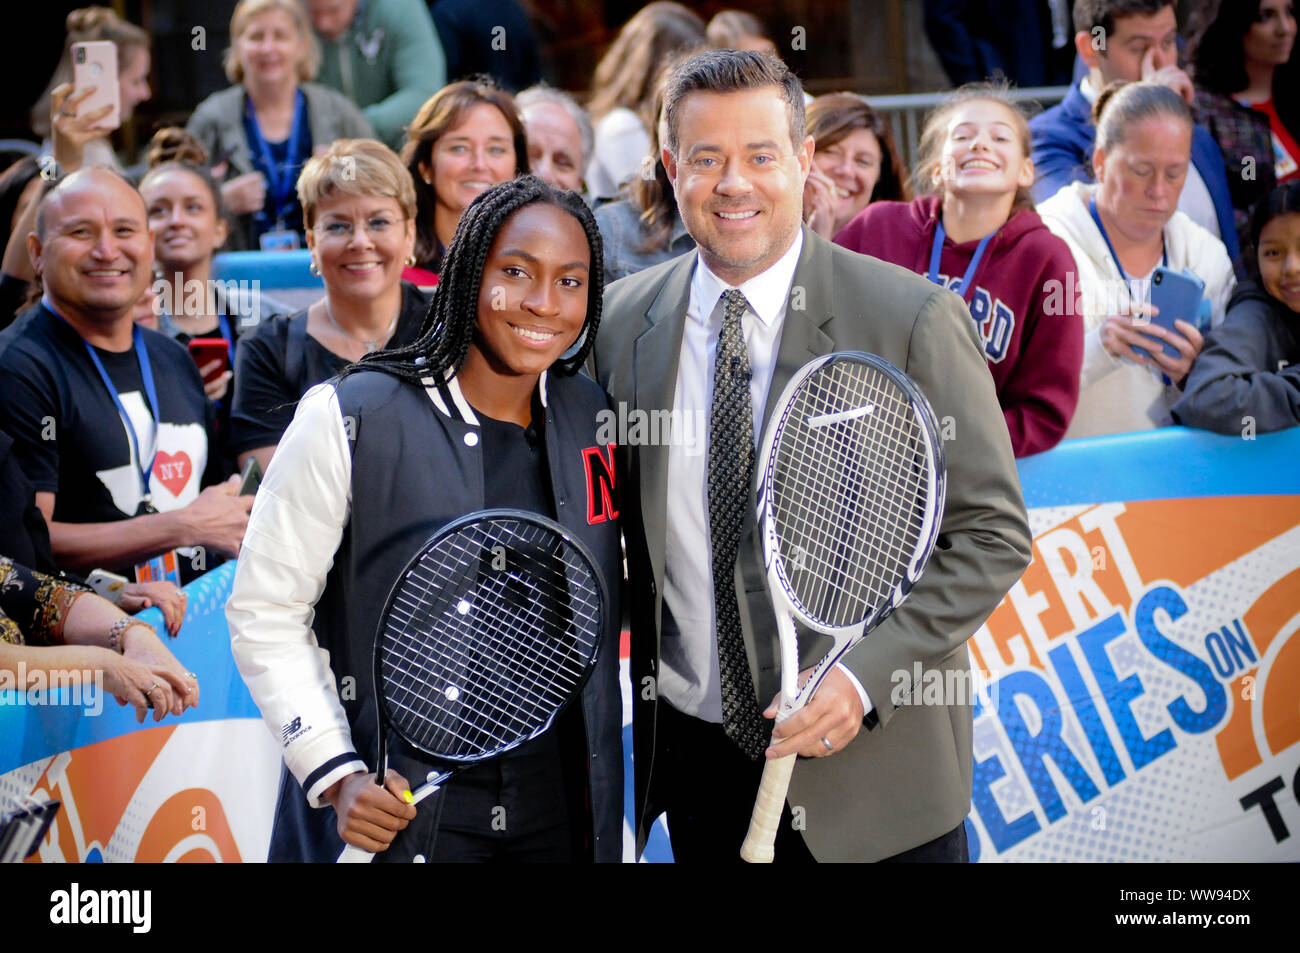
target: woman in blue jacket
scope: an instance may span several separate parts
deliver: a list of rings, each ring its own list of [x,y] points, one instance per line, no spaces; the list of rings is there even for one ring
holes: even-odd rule
[[[612,449],[596,439],[608,400],[598,385],[576,374],[590,351],[599,322],[603,285],[599,231],[582,200],[529,176],[496,186],[475,199],[459,223],[422,337],[406,348],[374,353],[305,395],[268,471],[252,513],[228,609],[236,661],[271,730],[283,741],[285,764],[269,859],[333,860],[346,842],[378,853],[376,860],[620,860],[622,826],[621,700],[617,657],[618,605],[611,605],[597,669],[574,705],[547,734],[507,756],[467,769],[416,810],[400,796],[431,769],[426,759],[409,747],[395,744],[382,788],[370,773],[377,737],[371,679],[374,636],[386,594],[412,554],[444,524],[477,510],[504,506],[529,510],[557,520],[590,547],[612,595],[618,594],[621,571]]]

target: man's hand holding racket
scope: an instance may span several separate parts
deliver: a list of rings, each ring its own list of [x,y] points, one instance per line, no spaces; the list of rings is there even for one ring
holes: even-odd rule
[[[774,733],[785,739],[770,747],[741,855],[748,862],[772,862],[775,838],[797,754],[823,757],[848,744],[858,732],[863,713],[857,690],[837,662],[905,600],[933,550],[943,510],[946,482],[942,442],[932,408],[915,384],[898,368],[873,354],[841,352],[813,360],[793,376],[776,404],[760,447],[757,519],[777,628],[782,690],[767,714],[775,719]],[[832,647],[812,669],[800,671],[797,621],[807,630],[833,639]]]
[[[410,794],[410,783],[395,770],[388,769],[383,787],[376,784],[374,773],[356,772],[341,779],[323,793],[322,799],[332,805],[336,812],[338,832],[345,843],[372,853],[386,851],[398,833],[406,828],[416,815],[416,807],[404,798]]]
[[[864,714],[861,698],[856,686],[838,667],[833,667],[807,704],[773,731],[773,743],[764,754],[768,760],[775,760],[792,754],[805,757],[825,757],[842,750],[855,738],[861,727]],[[779,692],[763,713],[764,717],[774,719],[779,711],[780,696]],[[811,668],[799,673],[801,686],[813,672]]]

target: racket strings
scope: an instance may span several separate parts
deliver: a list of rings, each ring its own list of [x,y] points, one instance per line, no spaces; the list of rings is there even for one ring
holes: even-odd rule
[[[875,561],[875,570],[880,577],[896,572],[897,558],[913,552],[919,539],[923,513],[920,501],[925,485],[923,469],[919,464],[922,451],[920,447],[921,434],[916,426],[912,405],[891,383],[887,390],[878,376],[872,382],[872,394],[887,411],[880,420],[887,440],[891,446],[902,448],[902,459],[893,454],[887,459],[865,452],[860,459],[870,463],[871,480],[867,483],[869,500],[877,507],[873,533],[867,539],[869,557]],[[909,450],[916,465],[908,466]]]
[[[494,570],[482,580],[478,603],[496,606],[509,605],[513,611],[507,619],[515,625],[507,628],[501,620],[489,615],[478,615],[477,621],[487,624],[489,630],[498,636],[500,644],[519,653],[507,659],[525,669],[538,671],[538,684],[548,680],[548,674],[568,673],[573,676],[566,688],[581,675],[586,657],[572,657],[570,666],[562,666],[566,655],[560,648],[567,644],[557,636],[550,643],[533,639],[525,646],[521,633],[533,634],[546,631],[564,634],[569,632],[574,613],[558,611],[561,602],[570,607],[576,598],[585,616],[593,616],[597,610],[593,600],[569,589],[568,578],[581,567],[562,561],[562,554],[549,554],[533,560],[511,572],[509,566]],[[462,564],[481,558],[463,546],[457,560]],[[526,593],[515,592],[512,599],[503,591],[513,583],[530,588]],[[441,579],[435,585],[445,586],[451,580]],[[589,647],[594,650],[594,638]],[[553,598],[560,593],[563,599]],[[521,602],[519,596],[528,596]]]
[[[536,648],[502,636],[503,627],[473,612],[463,618],[458,615],[434,621],[449,631],[470,626],[471,631],[456,633],[456,641],[436,637],[426,650],[413,654],[409,640],[402,643],[401,655],[388,661],[387,671],[398,681],[407,676],[413,660],[420,675],[406,691],[394,691],[395,707],[406,712],[409,733],[442,729],[471,747],[495,748],[517,737],[523,737],[543,722],[557,702],[555,693],[561,684],[571,687],[577,679],[552,677],[533,663],[528,653]],[[571,671],[569,665],[547,665],[556,676]],[[518,614],[508,622],[514,626],[527,626],[530,620]],[[472,631],[475,622],[480,624],[479,636]],[[549,653],[546,661],[555,662],[554,653]],[[470,639],[478,642],[468,648]]]
[[[915,499],[916,485],[906,485],[899,479],[909,471],[894,459],[877,456],[868,451],[882,443],[896,444],[908,436],[904,429],[911,421],[910,406],[889,388],[882,387],[880,377],[873,375],[865,380],[849,380],[867,386],[851,392],[856,401],[867,400],[874,411],[839,439],[835,463],[842,468],[843,481],[855,487],[857,492],[846,492],[842,486],[837,489],[841,505],[839,514],[841,531],[833,540],[838,546],[839,565],[855,565],[859,560],[849,558],[854,551],[866,558],[865,578],[879,581],[867,598],[877,602],[896,584],[896,555],[909,541],[906,536],[910,516],[902,507]],[[831,606],[830,615],[844,610],[851,616],[861,615],[866,606]]]
[[[437,623],[432,630],[433,642],[429,657],[438,658],[438,651],[454,671],[441,673],[458,679],[459,695],[467,686],[489,696],[504,712],[521,711],[525,720],[532,717],[532,706],[525,706],[524,701],[539,706],[549,705],[551,698],[545,689],[554,690],[557,683],[569,689],[581,674],[552,644],[527,645],[516,633],[520,631],[536,631],[545,623],[538,611],[516,605],[505,620],[491,618],[476,610],[481,602],[500,599],[499,585],[473,594],[473,603],[465,598],[468,615],[447,615],[441,626],[455,632],[455,641],[439,634]],[[477,639],[472,631],[476,624],[490,637]],[[501,682],[511,690],[496,688]]]
[[[379,657],[380,692],[389,709],[393,725],[414,744],[442,758],[468,757],[528,738],[546,723],[583,676],[599,639],[600,615],[598,588],[587,566],[557,537],[535,526],[516,533],[514,524],[491,525],[453,536],[429,553],[407,575],[381,638]]]
[[[476,616],[474,621],[487,623],[490,630],[497,635],[500,645],[517,653],[508,660],[518,663],[523,667],[537,669],[542,673],[535,678],[536,685],[546,680],[546,672],[552,665],[555,674],[570,673],[576,677],[569,684],[581,674],[581,668],[574,669],[573,665],[564,665],[557,651],[547,652],[525,652],[523,643],[511,632],[492,620]],[[537,608],[545,602],[529,602],[526,606],[515,606],[517,613],[511,619],[517,630],[527,630],[540,631],[542,626],[552,626],[551,631],[561,630],[567,621],[544,619]],[[421,578],[421,586],[428,591],[462,591],[464,584],[457,588],[457,580],[440,571],[435,579]],[[479,591],[477,601],[502,599],[499,590],[506,577],[505,572],[498,572],[488,580],[488,587]],[[439,637],[436,627],[431,633],[438,646],[452,657],[464,662],[470,660],[464,649],[465,642],[452,644]],[[467,558],[478,558],[473,553],[461,556],[457,568],[464,564]],[[531,685],[525,683],[521,688],[526,694]],[[507,697],[502,703],[509,703]]]
[[[473,655],[466,652],[464,641],[451,642],[438,636],[435,624],[430,642],[425,643],[409,638],[409,628],[395,631],[392,654],[385,661],[385,677],[396,687],[391,705],[410,716],[415,724],[437,725],[467,744],[494,747],[514,733],[529,730],[538,708],[549,704],[551,699],[533,690],[543,682],[530,672],[533,681],[516,679],[511,684],[512,692],[507,692],[496,673],[502,667],[481,651]],[[477,727],[484,732],[481,738],[466,737],[455,730],[466,719],[455,704],[466,690],[490,699],[494,706],[477,712]],[[414,691],[424,683],[435,679],[446,680],[442,694]],[[408,689],[402,690],[403,680],[412,670],[426,673],[422,681],[414,681]],[[411,618],[411,623],[424,627],[430,626],[427,614]],[[443,702],[447,687],[455,688],[455,697]],[[497,727],[496,735],[487,731],[488,722]],[[510,660],[517,661],[523,656],[521,652]],[[557,665],[556,674],[566,670]]]
[[[869,451],[883,444],[896,444],[907,437],[903,429],[911,420],[910,407],[881,386],[877,379],[864,394],[874,408],[872,421],[876,426],[858,426],[840,444],[841,456],[835,461],[844,468],[845,480],[858,486],[857,493],[840,493],[843,504],[840,515],[842,531],[835,540],[840,548],[839,555],[842,563],[855,551],[866,561],[863,578],[874,582],[866,598],[877,605],[897,583],[897,557],[913,540],[907,539],[910,515],[906,508],[915,500],[916,485],[908,485],[901,479],[910,471],[892,457],[879,457]],[[862,616],[867,606],[831,606],[830,615]],[[848,560],[853,566],[861,559]]]
[[[925,443],[908,396],[886,375],[865,364],[838,361],[810,377],[786,417],[774,456],[773,508],[785,571],[798,600],[810,616],[837,628],[866,619],[873,607],[884,604],[901,581],[919,541],[925,507]]]

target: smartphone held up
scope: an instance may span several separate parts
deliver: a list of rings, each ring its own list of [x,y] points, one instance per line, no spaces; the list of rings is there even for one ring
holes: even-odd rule
[[[94,91],[84,102],[80,103],[78,114],[86,114],[110,105],[111,109],[98,126],[106,132],[116,130],[121,123],[121,110],[119,84],[117,48],[113,41],[89,41],[72,44],[74,95],[92,87]]]

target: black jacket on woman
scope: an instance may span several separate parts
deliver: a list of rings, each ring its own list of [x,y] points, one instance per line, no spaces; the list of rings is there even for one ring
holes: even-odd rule
[[[374,770],[377,735],[372,676],[375,633],[388,593],[409,560],[428,539],[451,521],[485,508],[485,468],[499,463],[485,456],[482,426],[454,379],[424,389],[381,372],[361,371],[306,394],[268,472],[249,523],[227,612],[236,662],[269,727],[283,743],[286,763],[271,840],[270,860],[333,861],[342,849],[333,809],[321,809],[324,790],[354,771]],[[587,791],[575,800],[587,817],[570,829],[579,836],[578,857],[617,863],[622,855],[623,804],[622,715],[618,652],[622,566],[612,446],[601,436],[609,399],[589,378],[546,373],[539,381],[534,427],[540,418],[554,518],[590,548],[610,596],[596,667],[576,708],[582,742],[565,763]],[[377,860],[397,862],[431,856],[437,813],[430,798],[411,824]],[[401,743],[391,747],[390,767],[417,785],[433,766],[426,757]]]

